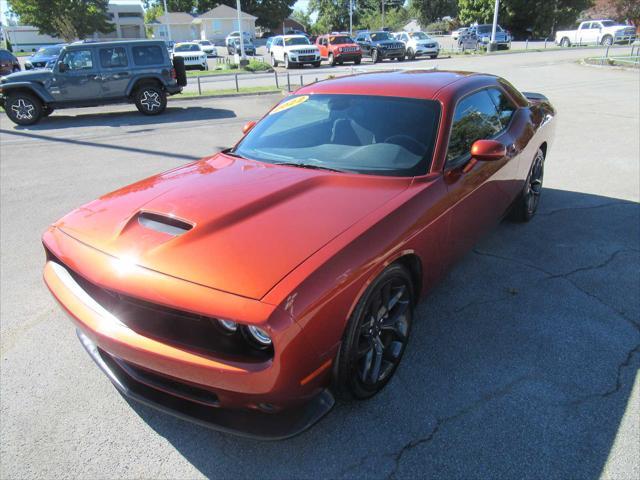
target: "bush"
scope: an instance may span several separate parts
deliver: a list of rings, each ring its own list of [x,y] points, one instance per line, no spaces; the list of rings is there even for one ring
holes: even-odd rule
[[[255,59],[251,59],[245,69],[252,72],[271,71],[273,70],[271,66],[268,63],[260,61]]]
[[[425,31],[428,32],[435,32],[450,33],[453,28],[452,22],[448,21],[437,21],[427,25]]]

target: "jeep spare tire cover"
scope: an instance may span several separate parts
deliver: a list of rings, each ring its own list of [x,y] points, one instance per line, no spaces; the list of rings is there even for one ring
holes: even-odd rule
[[[173,65],[176,72],[176,78],[178,85],[183,87],[187,85],[187,81],[186,70],[184,62],[184,58],[180,56],[174,56],[173,61]]]

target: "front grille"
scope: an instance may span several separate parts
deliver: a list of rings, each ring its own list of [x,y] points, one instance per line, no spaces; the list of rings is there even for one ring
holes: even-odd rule
[[[185,61],[201,61],[201,58],[198,56],[185,56],[183,57]]]
[[[94,284],[66,266],[49,251],[47,251],[47,259],[63,266],[87,294],[129,328],[139,334],[179,348],[207,355],[212,355],[223,360],[247,362],[253,363],[266,361],[273,357],[273,348],[261,350],[253,348],[239,335],[230,335],[225,332],[214,318],[163,306],[106,289]]]
[[[31,62],[34,67],[37,68],[42,68],[46,66],[46,62]]]
[[[429,43],[424,46],[427,48],[435,48],[436,46],[436,44],[434,43]]]
[[[394,50],[398,49],[402,49],[404,45],[400,43],[395,43],[393,44],[386,44],[385,43],[384,48],[388,49],[392,49]]]
[[[302,55],[298,57],[299,62],[300,61],[315,61],[316,58],[315,55]]]
[[[343,47],[342,50],[343,53],[354,52],[358,51],[358,47]]]
[[[294,51],[296,52],[292,52],[300,55],[309,54],[314,54],[317,52],[313,49],[301,49],[299,50]]]

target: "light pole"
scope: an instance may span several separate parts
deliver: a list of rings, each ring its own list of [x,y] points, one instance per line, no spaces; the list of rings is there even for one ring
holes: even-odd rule
[[[246,66],[247,62],[245,54],[243,34],[242,26],[241,21],[241,7],[240,0],[236,0],[237,10],[237,15],[238,27],[240,42],[240,49],[241,53],[240,60],[240,66]]]
[[[384,30],[385,24],[385,0],[381,0],[382,8],[382,30]]]
[[[170,20],[168,16],[168,12],[166,0],[163,0],[164,11],[167,23],[166,23],[168,39],[171,40],[172,40],[171,30],[170,25]]]
[[[350,24],[349,33],[351,37],[353,33],[353,1],[355,0],[349,0],[349,20]]]
[[[492,31],[490,43],[488,50],[491,51],[496,50],[496,35],[498,16],[498,12],[499,8],[500,0],[495,0],[494,14],[493,19]]]

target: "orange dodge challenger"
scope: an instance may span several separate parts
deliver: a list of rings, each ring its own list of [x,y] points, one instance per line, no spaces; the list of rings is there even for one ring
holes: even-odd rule
[[[83,346],[122,394],[177,416],[224,431],[260,438],[284,438],[305,430],[333,407],[334,397],[366,399],[381,390],[393,376],[409,340],[415,304],[479,238],[506,215],[523,222],[534,216],[540,198],[545,160],[553,137],[555,111],[543,94],[521,93],[500,77],[474,73],[420,70],[356,75],[315,83],[282,100],[258,122],[245,125],[243,138],[231,149],[114,191],[69,213],[47,230],[42,238],[46,252],[45,283],[75,324]]]

